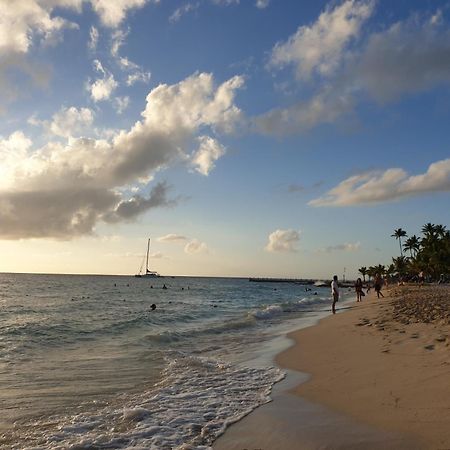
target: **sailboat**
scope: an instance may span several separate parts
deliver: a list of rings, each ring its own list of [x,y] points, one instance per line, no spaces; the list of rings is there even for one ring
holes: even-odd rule
[[[147,277],[152,278],[161,277],[161,276],[158,272],[149,270],[148,265],[149,253],[150,241],[150,237],[148,240],[146,257],[145,262],[146,260],[146,267],[145,272],[142,271],[143,267],[143,262],[145,261],[142,262],[141,267],[138,274],[134,276],[140,278],[143,277]]]

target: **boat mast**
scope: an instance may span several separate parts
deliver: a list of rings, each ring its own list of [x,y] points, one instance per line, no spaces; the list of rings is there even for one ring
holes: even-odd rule
[[[148,273],[149,272],[148,267],[149,250],[150,242],[150,237],[148,240],[147,252],[146,259],[146,273]]]

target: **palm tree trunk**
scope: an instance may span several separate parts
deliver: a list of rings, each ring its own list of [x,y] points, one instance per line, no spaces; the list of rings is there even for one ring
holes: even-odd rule
[[[403,255],[402,251],[401,238],[399,238],[399,239],[399,243],[401,254],[402,257]]]

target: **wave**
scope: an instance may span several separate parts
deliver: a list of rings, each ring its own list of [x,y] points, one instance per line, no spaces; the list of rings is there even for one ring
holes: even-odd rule
[[[256,310],[249,313],[252,316],[257,319],[262,320],[269,319],[275,316],[277,316],[284,312],[282,306],[278,305],[271,305],[269,306],[268,306],[263,309]]]
[[[315,296],[304,297],[291,302],[287,302],[279,304],[275,304],[267,306],[261,309],[257,309],[249,312],[249,315],[257,320],[269,320],[281,316],[285,313],[300,312],[306,312],[305,307],[310,306],[320,306],[325,303],[330,301],[327,297],[319,296]]]
[[[285,374],[280,369],[273,367],[252,368],[235,366],[218,360],[179,354],[167,363],[162,380],[153,389],[137,394],[119,397],[118,401],[98,410],[80,413],[70,417],[53,417],[34,422],[32,427],[27,428],[26,435],[14,436],[15,430],[11,430],[11,436],[3,435],[12,443],[11,450],[19,449],[24,450],[40,447],[50,450],[64,448],[138,448],[205,449],[212,445],[215,439],[225,431],[226,427],[242,418],[260,405],[269,402],[271,390],[274,384],[284,378]]]
[[[151,333],[146,335],[145,338],[151,341],[155,341],[159,343],[167,343],[176,342],[209,335],[217,335],[224,333],[236,331],[251,327],[255,325],[255,318],[245,317],[244,318],[227,320],[217,323],[205,323],[201,326],[183,330],[175,331],[177,330],[167,330],[156,333]]]

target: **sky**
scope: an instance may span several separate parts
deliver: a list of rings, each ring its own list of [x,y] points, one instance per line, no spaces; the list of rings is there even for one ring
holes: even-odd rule
[[[239,276],[302,278],[356,277],[359,267],[388,263],[399,254],[398,242],[390,236],[397,227],[419,236],[423,223],[450,224],[450,2],[435,0],[11,0],[0,0],[0,272],[123,274],[132,275],[138,271],[150,237],[150,268],[164,275]]]

